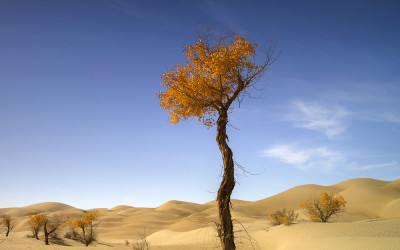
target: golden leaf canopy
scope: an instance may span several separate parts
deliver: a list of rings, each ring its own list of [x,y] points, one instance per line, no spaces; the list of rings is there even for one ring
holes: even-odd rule
[[[245,37],[234,33],[230,38],[222,37],[215,40],[211,46],[208,42],[201,39],[193,45],[188,45],[183,53],[187,58],[185,64],[176,66],[170,71],[166,71],[162,76],[162,85],[166,86],[167,90],[158,94],[160,101],[160,106],[164,109],[170,111],[170,122],[176,124],[181,120],[185,120],[191,117],[195,117],[208,127],[214,126],[214,117],[221,108],[227,109],[232,102],[237,96],[236,92],[243,90],[248,84],[246,76],[255,75],[261,66],[257,66],[254,61],[255,51],[257,44],[247,41]]]

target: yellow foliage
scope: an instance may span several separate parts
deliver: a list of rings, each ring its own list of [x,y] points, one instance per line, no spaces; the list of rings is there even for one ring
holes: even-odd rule
[[[312,221],[319,222],[327,222],[332,215],[340,213],[345,206],[346,202],[342,196],[338,194],[339,195],[329,194],[325,192],[320,194],[319,199],[311,200],[304,201],[300,206],[305,209],[309,217]]]
[[[44,215],[42,214],[38,214],[36,215],[30,215],[29,217],[29,221],[32,227],[35,228],[40,228],[43,224],[44,219]]]
[[[227,101],[231,102],[231,98],[238,89],[243,90],[252,80],[252,78],[245,82],[241,78],[242,75],[254,75],[258,74],[257,70],[263,66],[257,66],[254,61],[255,51],[257,44],[247,41],[245,37],[235,34],[228,42],[223,39],[216,40],[212,46],[200,39],[197,43],[187,46],[183,53],[188,60],[182,65],[177,65],[170,72],[166,71],[162,76],[162,85],[166,86],[167,90],[158,94],[160,101],[160,106],[164,109],[170,111],[170,121],[175,124],[181,120],[185,120],[191,117],[195,117],[206,126],[210,127],[214,125],[214,118],[220,107],[226,105]]]
[[[2,224],[6,227],[8,227],[10,224],[10,217],[9,216],[5,216],[2,221]]]
[[[6,229],[6,236],[7,238],[9,234],[13,229],[15,225],[16,224],[14,220],[11,216],[7,215],[4,215],[3,218],[0,219],[0,226],[4,226]]]
[[[43,225],[45,217],[43,214],[38,214],[36,215],[30,215],[29,218],[29,223],[31,227],[33,235],[37,240],[38,238],[38,234],[40,229]]]
[[[84,228],[85,224],[81,219],[75,219],[75,221],[73,223],[75,227],[80,228]]]
[[[82,221],[87,224],[91,224],[95,221],[97,221],[98,217],[99,216],[95,213],[90,212],[89,214],[85,214],[82,218]]]
[[[68,221],[68,228],[69,226],[71,230],[72,228],[72,225],[77,228],[80,228],[82,231],[82,237],[87,247],[94,239],[93,230],[95,225],[93,223],[98,220],[98,215],[95,213],[90,212],[84,215],[79,219],[72,220]],[[76,232],[72,229],[71,231],[72,237],[76,237]],[[86,233],[88,228],[89,230],[88,234]]]
[[[272,220],[272,224],[275,225],[279,225],[283,224],[287,226],[291,224],[297,219],[298,216],[299,215],[292,210],[281,209],[283,210],[278,210],[273,213],[268,213],[268,215]]]
[[[68,226],[71,227],[73,223],[73,225],[77,228],[81,228],[84,229],[86,226],[91,225],[92,225],[92,223],[98,219],[98,215],[95,213],[89,212],[91,213],[86,214],[79,219],[72,220],[68,221]]]
[[[67,221],[67,227],[69,228],[73,228],[74,226],[74,221],[75,220],[71,219]]]

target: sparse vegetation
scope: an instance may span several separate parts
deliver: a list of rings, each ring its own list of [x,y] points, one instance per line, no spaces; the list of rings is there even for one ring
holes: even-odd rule
[[[31,227],[32,232],[32,236],[38,240],[39,240],[38,235],[41,228],[43,224],[44,215],[42,214],[39,214],[35,215],[30,215],[29,218],[29,223]]]
[[[132,243],[133,247],[134,250],[148,250],[150,249],[150,245],[148,241],[147,240],[146,232],[145,231],[142,233],[138,233],[137,235],[137,239]]]
[[[45,238],[45,244],[48,245],[49,245],[49,236],[55,236],[56,234],[56,230],[57,230],[64,224],[64,220],[62,216],[60,215],[54,215],[50,216],[43,216],[43,230]]]
[[[98,219],[98,215],[95,213],[89,212],[91,213],[86,214],[80,219],[78,219],[74,220],[73,224],[75,228],[80,228],[82,231],[81,239],[85,244],[87,246],[92,242],[95,240],[95,233],[94,229],[95,227],[95,223]]]
[[[10,232],[12,231],[15,225],[15,222],[11,216],[7,215],[3,216],[3,217],[1,221],[2,226],[6,228],[6,237],[8,237]]]
[[[309,217],[313,221],[318,222],[322,222],[326,223],[332,215],[338,214],[342,211],[345,206],[346,202],[342,196],[338,194],[339,195],[329,194],[325,192],[321,193],[319,198],[315,198],[311,200],[304,201],[300,206],[305,209]]]
[[[292,210],[287,210],[284,208],[285,209],[277,210],[272,213],[268,213],[268,215],[272,220],[272,224],[275,225],[280,225],[282,224],[287,226],[293,223],[298,217],[298,213],[296,213]]]
[[[74,220],[72,219],[67,221],[67,226],[68,230],[65,234],[64,237],[69,239],[78,240],[78,235],[79,235],[74,225]]]

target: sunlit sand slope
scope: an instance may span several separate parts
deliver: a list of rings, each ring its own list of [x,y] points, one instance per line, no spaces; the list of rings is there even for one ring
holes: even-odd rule
[[[249,249],[253,247],[257,249],[400,249],[400,180],[392,181],[383,181],[371,179],[353,179],[330,186],[308,185],[298,186],[268,198],[253,202],[237,200],[233,200],[232,216],[235,221],[236,236],[239,249]],[[15,218],[16,222],[15,228],[8,238],[0,236],[0,249],[45,249],[43,241],[39,241],[26,237],[30,232],[28,221],[28,216],[35,213],[54,214],[62,214],[69,218],[78,218],[89,211],[98,213],[99,219],[96,232],[98,240],[92,247],[99,249],[111,247],[125,249],[125,240],[133,241],[141,234],[145,234],[153,249],[213,249],[218,248],[218,241],[215,230],[215,221],[217,221],[217,210],[215,201],[199,204],[180,201],[170,201],[156,208],[145,208],[126,206],[119,206],[109,209],[104,208],[92,209],[86,211],[65,204],[50,202],[36,204],[25,207],[0,209],[0,216],[9,215]],[[317,196],[322,192],[341,194],[347,202],[344,212],[332,220],[333,223],[311,223],[300,207],[300,203],[309,198]],[[288,227],[284,226],[271,227],[267,214],[280,208],[293,209],[301,214],[295,224]],[[64,247],[58,242],[51,243],[59,249],[86,249],[81,243],[63,238]],[[62,237],[64,232],[59,232]]]

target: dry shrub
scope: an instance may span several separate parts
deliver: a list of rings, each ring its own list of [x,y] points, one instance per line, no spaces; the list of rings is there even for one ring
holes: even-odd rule
[[[142,233],[138,233],[137,238],[132,244],[134,250],[148,250],[150,249],[150,245],[148,241],[147,240],[146,233],[145,231]]]
[[[298,213],[296,213],[292,210],[287,210],[284,208],[285,209],[278,210],[273,213],[269,213],[268,215],[272,220],[272,224],[275,225],[279,225],[283,224],[287,226],[293,223],[298,217]]]
[[[90,212],[85,214],[79,219],[72,219],[67,222],[67,226],[69,230],[69,231],[65,233],[64,237],[67,238],[76,240],[80,241],[86,245],[87,246],[96,240],[96,231],[95,233],[96,225],[96,221],[98,220],[98,216],[97,213]],[[77,232],[81,230],[81,233]]]
[[[300,206],[305,209],[310,219],[315,222],[322,222],[326,223],[332,215],[335,215],[341,212],[345,206],[346,202],[342,196],[338,194],[339,195],[329,194],[325,192],[321,193],[319,198],[315,198],[311,200],[304,201]]]
[[[12,231],[16,224],[14,220],[11,216],[7,215],[4,215],[0,222],[2,226],[3,226],[6,228],[5,232],[6,230],[6,237],[8,237],[10,232]]]
[[[79,236],[79,234],[76,230],[74,224],[74,219],[71,219],[67,221],[67,224],[68,232],[65,233],[64,237],[69,239],[78,240]]]

